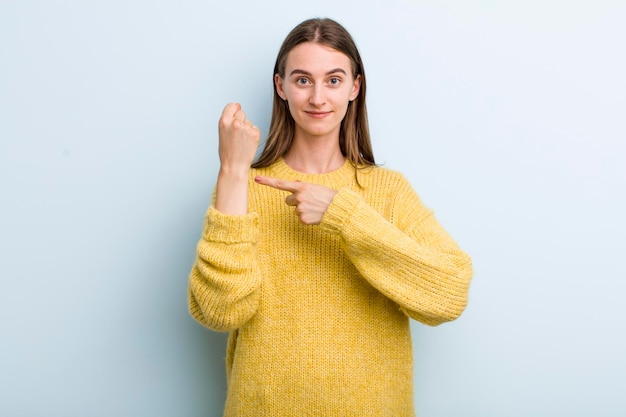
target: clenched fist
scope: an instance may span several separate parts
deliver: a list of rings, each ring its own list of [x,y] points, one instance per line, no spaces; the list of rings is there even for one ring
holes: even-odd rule
[[[241,109],[240,103],[231,103],[226,105],[219,121],[219,155],[221,166],[221,170],[228,172],[247,172],[254,159],[260,140],[260,132],[257,126],[256,126],[246,118],[246,114]]]
[[[219,148],[220,168],[216,185],[215,208],[219,211],[229,214],[247,214],[247,206],[248,174],[260,141],[260,130],[247,119],[239,104],[232,103],[225,106],[219,121]]]

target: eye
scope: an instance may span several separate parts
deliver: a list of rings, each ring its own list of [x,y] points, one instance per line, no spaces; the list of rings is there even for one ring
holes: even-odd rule
[[[310,81],[306,78],[304,77],[300,77],[296,79],[296,84],[301,85],[307,85],[309,82]]]
[[[329,79],[329,84],[333,86],[339,85],[341,81],[341,79],[337,77],[333,77]]]

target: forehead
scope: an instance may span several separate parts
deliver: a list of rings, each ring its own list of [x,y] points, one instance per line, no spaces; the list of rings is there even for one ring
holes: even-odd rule
[[[331,47],[317,43],[306,42],[300,44],[295,47],[288,53],[286,61],[286,74],[290,74],[295,69],[307,71],[313,74],[320,73],[324,74],[331,70],[338,69],[342,69],[349,75],[352,71],[351,59],[345,54]]]

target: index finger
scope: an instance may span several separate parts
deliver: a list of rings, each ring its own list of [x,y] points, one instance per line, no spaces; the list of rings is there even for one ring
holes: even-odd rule
[[[256,176],[254,181],[260,184],[269,186],[273,188],[290,192],[295,192],[299,190],[301,186],[300,182],[289,181],[278,178],[267,177],[261,176]]]

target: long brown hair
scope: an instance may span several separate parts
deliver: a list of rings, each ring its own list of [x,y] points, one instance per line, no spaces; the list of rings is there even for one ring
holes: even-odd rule
[[[311,42],[322,44],[345,54],[351,60],[354,78],[360,75],[360,90],[355,100],[349,102],[347,112],[341,124],[339,142],[342,154],[357,168],[361,166],[374,166],[375,162],[370,138],[366,106],[366,80],[362,61],[359,52],[353,39],[346,29],[334,20],[326,18],[316,18],[304,21],[294,28],[285,39],[279,51],[274,68],[274,75],[278,74],[281,78],[285,78],[285,70],[288,53],[296,46],[302,43]],[[269,131],[262,153],[252,167],[257,168],[269,166],[283,156],[289,149],[292,143],[295,130],[295,122],[289,111],[288,104],[278,94],[272,77],[274,93],[272,114]]]

